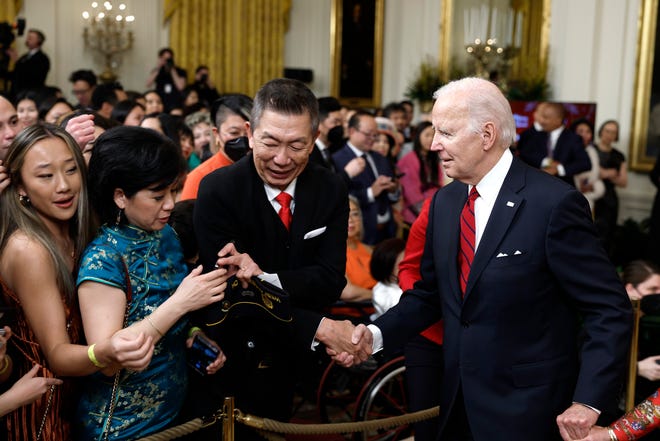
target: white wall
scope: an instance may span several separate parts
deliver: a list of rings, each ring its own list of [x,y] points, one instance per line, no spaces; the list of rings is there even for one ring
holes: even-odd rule
[[[27,20],[27,28],[37,28],[46,34],[46,41],[42,49],[51,59],[51,68],[46,83],[61,87],[68,98],[75,102],[70,92],[71,86],[67,79],[70,73],[75,70],[84,68],[93,70],[99,75],[103,69],[102,60],[96,60],[94,52],[85,48],[83,38],[84,21],[81,14],[85,10],[91,10],[91,0],[25,0],[23,8],[19,15]],[[162,0],[124,0],[129,10],[137,19],[132,27],[134,38],[134,48],[125,54],[122,65],[118,70],[121,82],[125,89],[144,90],[147,76],[156,61],[158,49],[166,45],[168,37],[167,32],[162,25]],[[24,53],[24,36],[17,38],[19,53]]]
[[[551,85],[554,99],[570,101],[593,101],[598,103],[597,124],[612,117],[621,123],[620,149],[629,157],[627,141],[630,137],[637,37],[637,23],[641,0],[552,0],[548,81]],[[407,83],[422,58],[426,55],[437,56],[439,52],[441,0],[385,0],[385,10],[382,103],[403,99]],[[99,73],[102,66],[94,64],[91,54],[84,49],[82,38],[83,22],[80,13],[90,5],[91,0],[25,0],[21,15],[27,19],[28,26],[42,29],[48,37],[44,49],[50,56],[53,67],[48,78],[48,83],[59,85],[68,95],[70,86],[66,79],[71,71],[80,68],[92,68]],[[292,0],[290,27],[285,39],[285,66],[312,69],[315,77],[311,87],[318,96],[330,94],[331,81],[330,36],[331,0]],[[157,50],[167,44],[167,31],[162,24],[162,0],[125,0],[136,17],[134,29],[136,47],[128,53],[120,70],[120,81],[129,89],[143,90],[145,77],[154,63]],[[654,190],[645,174],[631,173],[629,187],[619,192],[622,206],[621,217],[645,218],[649,213]]]

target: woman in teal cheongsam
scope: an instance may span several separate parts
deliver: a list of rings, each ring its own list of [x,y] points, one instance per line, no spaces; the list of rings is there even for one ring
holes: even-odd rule
[[[97,139],[89,168],[89,182],[91,202],[103,224],[98,234],[83,254],[77,282],[80,307],[86,340],[91,344],[126,327],[149,334],[155,345],[149,367],[140,372],[121,370],[114,366],[104,366],[100,372],[86,379],[76,418],[76,437],[82,440],[103,440],[106,435],[113,440],[126,440],[140,438],[162,430],[175,419],[181,407],[187,382],[186,345],[190,330],[185,319],[186,313],[221,300],[226,284],[225,270],[221,269],[202,275],[200,266],[187,275],[181,247],[174,231],[167,224],[174,202],[176,182],[185,171],[185,164],[177,146],[154,131],[136,127],[119,127],[106,132]],[[221,351],[219,357],[207,367],[207,373],[214,374],[225,361]],[[119,371],[117,387],[113,394],[113,383]]]

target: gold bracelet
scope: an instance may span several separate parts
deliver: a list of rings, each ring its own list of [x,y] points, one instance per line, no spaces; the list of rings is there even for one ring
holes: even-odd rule
[[[201,328],[194,326],[196,327],[191,327],[188,333],[188,338],[194,337],[193,336],[193,334],[197,332],[202,332]]]
[[[7,372],[10,365],[10,362],[9,355],[5,354],[4,360],[4,364],[2,368],[1,370],[0,368],[0,375],[4,375]]]
[[[160,336],[160,337],[164,337],[164,335],[155,325],[151,319],[150,315],[149,315],[145,317],[147,318],[146,319],[151,326]]]
[[[609,436],[611,441],[618,441],[618,439],[612,428],[607,427],[608,434]]]
[[[97,360],[94,350],[95,346],[95,343],[88,347],[87,353],[89,359],[93,364],[95,366],[102,369],[106,367],[108,367]]]

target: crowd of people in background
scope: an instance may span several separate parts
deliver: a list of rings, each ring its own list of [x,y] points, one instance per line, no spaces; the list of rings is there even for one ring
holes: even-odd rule
[[[437,192],[465,174],[450,171],[460,160],[440,154],[436,137],[453,137],[428,114],[414,123],[414,105],[411,101],[392,102],[380,109],[349,109],[333,96],[315,97],[302,83],[292,80],[270,80],[253,98],[239,93],[222,93],[215,88],[207,65],[199,65],[192,76],[175,63],[173,50],[163,47],[142,91],[124,90],[120,82],[101,83],[91,69],[74,70],[68,78],[76,102],[67,102],[60,88],[44,85],[50,61],[39,49],[45,38],[37,29],[28,31],[28,55],[17,59],[13,86],[0,100],[0,279],[3,303],[13,321],[0,331],[0,410],[8,439],[133,439],[154,433],[183,419],[216,410],[227,393],[236,394],[241,410],[282,420],[289,418],[301,348],[314,352],[319,342],[336,362],[346,366],[366,360],[373,349],[351,339],[357,327],[330,315],[335,302],[366,302],[374,306],[369,321],[384,316],[420,278],[427,226],[435,212],[429,207]],[[594,136],[594,123],[580,118],[567,127],[565,109],[557,102],[538,104],[532,126],[515,142],[497,144],[517,159],[560,179],[586,197],[600,242],[612,254],[619,208],[616,189],[627,186],[626,159],[616,147],[620,125],[612,120],[604,122]],[[218,324],[219,306],[230,286],[245,285],[255,277],[291,294],[293,329],[253,317],[226,333]],[[443,322],[439,321],[410,341],[404,350],[409,384],[412,411],[432,407],[441,401]],[[659,272],[650,262],[634,262],[623,279],[631,300],[660,294]],[[186,348],[202,337],[216,350],[203,379],[186,367]],[[587,439],[627,439],[641,410],[606,428],[594,428]],[[650,381],[660,381],[657,351],[640,361],[639,374]],[[433,440],[447,416],[416,425],[416,440]],[[468,390],[456,398],[468,409]],[[642,405],[646,410],[657,402],[657,393]],[[649,269],[640,276],[634,265]],[[567,421],[562,436],[573,430]],[[254,435],[240,432],[242,441]]]

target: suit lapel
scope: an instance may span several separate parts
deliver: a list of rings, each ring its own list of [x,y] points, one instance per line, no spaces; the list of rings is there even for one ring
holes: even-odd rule
[[[517,212],[520,208],[525,199],[517,193],[524,185],[524,168],[520,162],[514,158],[512,165],[504,181],[496,200],[487,224],[475,254],[466,289],[465,299],[467,298],[479,277],[492,258],[507,232]]]
[[[441,249],[446,246],[448,259],[447,266],[449,281],[454,296],[460,305],[462,301],[462,295],[458,281],[458,265],[457,260],[459,244],[460,229],[460,218],[462,209],[467,199],[467,185],[454,180],[456,188],[454,190],[456,195],[447,198],[447,203],[438,204],[435,214],[440,219],[447,219],[448,225],[443,225],[437,221],[433,223],[441,226],[434,231],[438,236],[439,240],[435,242]]]

